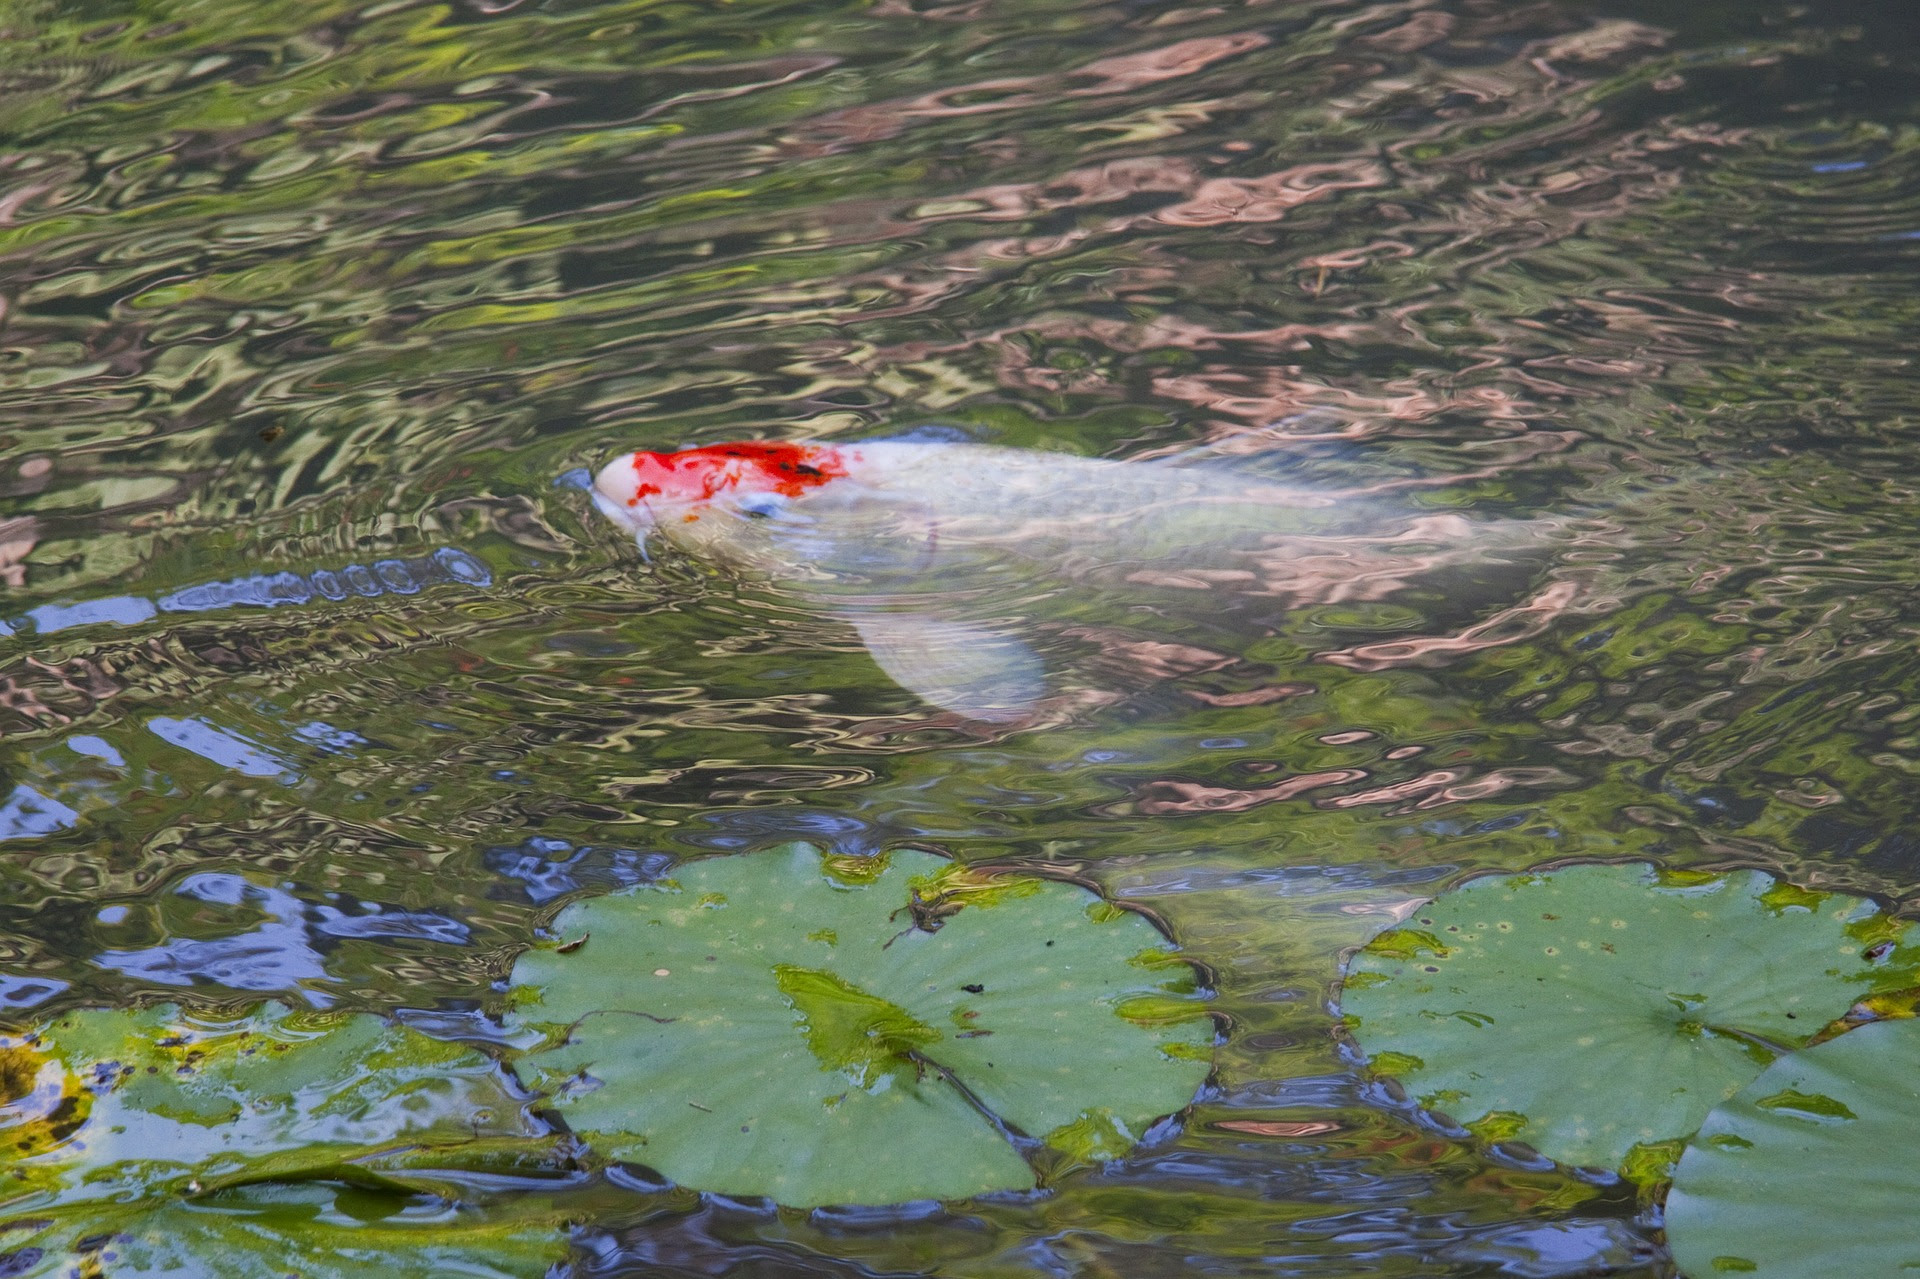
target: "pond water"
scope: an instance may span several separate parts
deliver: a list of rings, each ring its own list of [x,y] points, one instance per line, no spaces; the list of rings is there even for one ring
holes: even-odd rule
[[[1340,956],[1463,876],[1571,858],[1648,857],[1677,868],[1751,867],[1897,902],[1920,891],[1920,556],[1913,337],[1920,320],[1920,30],[1905,3],[1399,2],[412,0],[13,0],[0,13],[0,1014],[18,1028],[67,1010],[179,999],[374,1011],[486,1042],[511,963],[562,905],[691,859],[809,840],[842,854],[923,845],[965,861],[1053,865],[1155,913],[1210,975],[1224,1029],[1212,1078],[1182,1128],[1115,1162],[1068,1171],[1041,1193],[875,1212],[779,1210],[617,1175],[528,1178],[574,1205],[577,1272],[598,1275],[1670,1275],[1657,1214],[1628,1184],[1486,1149],[1393,1098],[1336,1032]],[[1406,516],[1527,530],[1520,549],[1398,572],[1390,551],[1332,553],[1293,589],[1249,601],[1196,578],[1188,613],[1129,592],[1091,592],[1071,604],[1086,667],[1036,719],[991,724],[939,711],[883,675],[847,625],[781,589],[668,553],[647,562],[579,487],[618,452],[754,439],[858,440],[906,435],[1129,460],[1205,445],[1288,485],[1390,491]]]

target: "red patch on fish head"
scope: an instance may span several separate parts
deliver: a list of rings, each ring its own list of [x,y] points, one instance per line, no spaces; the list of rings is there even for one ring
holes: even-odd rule
[[[674,453],[638,451],[631,456],[635,489],[627,504],[635,506],[654,497],[685,503],[706,501],[727,493],[775,493],[792,498],[848,474],[842,451],[831,445],[744,442],[705,446]]]

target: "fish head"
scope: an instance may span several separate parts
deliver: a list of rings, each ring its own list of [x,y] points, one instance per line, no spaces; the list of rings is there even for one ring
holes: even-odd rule
[[[834,445],[774,442],[734,442],[670,452],[637,451],[619,457],[603,467],[594,480],[593,501],[612,521],[632,531],[643,548],[654,536],[688,554],[733,568],[783,574],[795,568],[794,527],[803,521],[791,512],[794,502],[849,476],[849,452]]]

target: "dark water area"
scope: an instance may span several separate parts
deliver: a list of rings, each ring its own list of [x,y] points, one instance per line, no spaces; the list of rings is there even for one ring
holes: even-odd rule
[[[1677,868],[1759,867],[1807,884],[1920,903],[1920,468],[1913,340],[1920,327],[1920,27],[1906,3],[1518,3],[654,2],[14,0],[0,18],[0,1018],[19,1027],[66,1009],[167,999],[396,1011],[484,1039],[506,969],[562,904],[696,858],[808,839],[844,853],[927,845],[966,861],[1049,863],[1154,911],[1213,977],[1225,1030],[1214,1077],[1182,1129],[1034,1194],[897,1210],[789,1212],[615,1176],[574,1183],[582,1275],[1670,1275],[1657,1217],[1627,1184],[1480,1147],[1374,1084],[1335,1030],[1339,957],[1464,875],[1573,858],[1648,857]],[[618,452],[752,439],[857,440],[919,432],[1034,450],[1140,460],[1204,443],[1295,484],[1394,490],[1413,511],[1532,530],[1526,549],[1428,575],[1347,556],[1304,567],[1292,597],[1178,624],[1125,598],[1092,599],[1076,620],[1107,665],[1034,724],[986,725],[936,711],[887,679],[843,625],[771,587],[668,555],[648,564],[577,486]]]

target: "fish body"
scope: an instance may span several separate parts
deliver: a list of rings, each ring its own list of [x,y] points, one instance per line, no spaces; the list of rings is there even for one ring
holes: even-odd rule
[[[1181,563],[1254,549],[1270,539],[1352,525],[1356,513],[1325,496],[1260,481],[1221,468],[1112,460],[967,444],[882,441],[862,444],[723,444],[670,453],[635,452],[604,466],[593,486],[600,509],[644,538],[656,537],[699,558],[779,578],[926,573],[995,554],[1019,558],[1057,575],[1076,576],[1170,560]]]
[[[723,569],[779,582],[806,594],[853,626],[883,671],[930,702],[975,719],[1006,722],[1026,715],[1046,692],[1048,663],[1033,645],[1033,622],[1061,613],[1074,587],[1198,589],[1217,599],[1223,592],[1332,598],[1353,581],[1379,577],[1383,552],[1398,573],[1411,561],[1446,554],[1472,531],[1460,516],[1394,517],[1377,504],[1290,487],[1202,460],[1120,461],[962,443],[880,441],[856,443],[728,443],[667,453],[639,450],[608,462],[593,481],[594,503],[646,547],[651,540]]]

